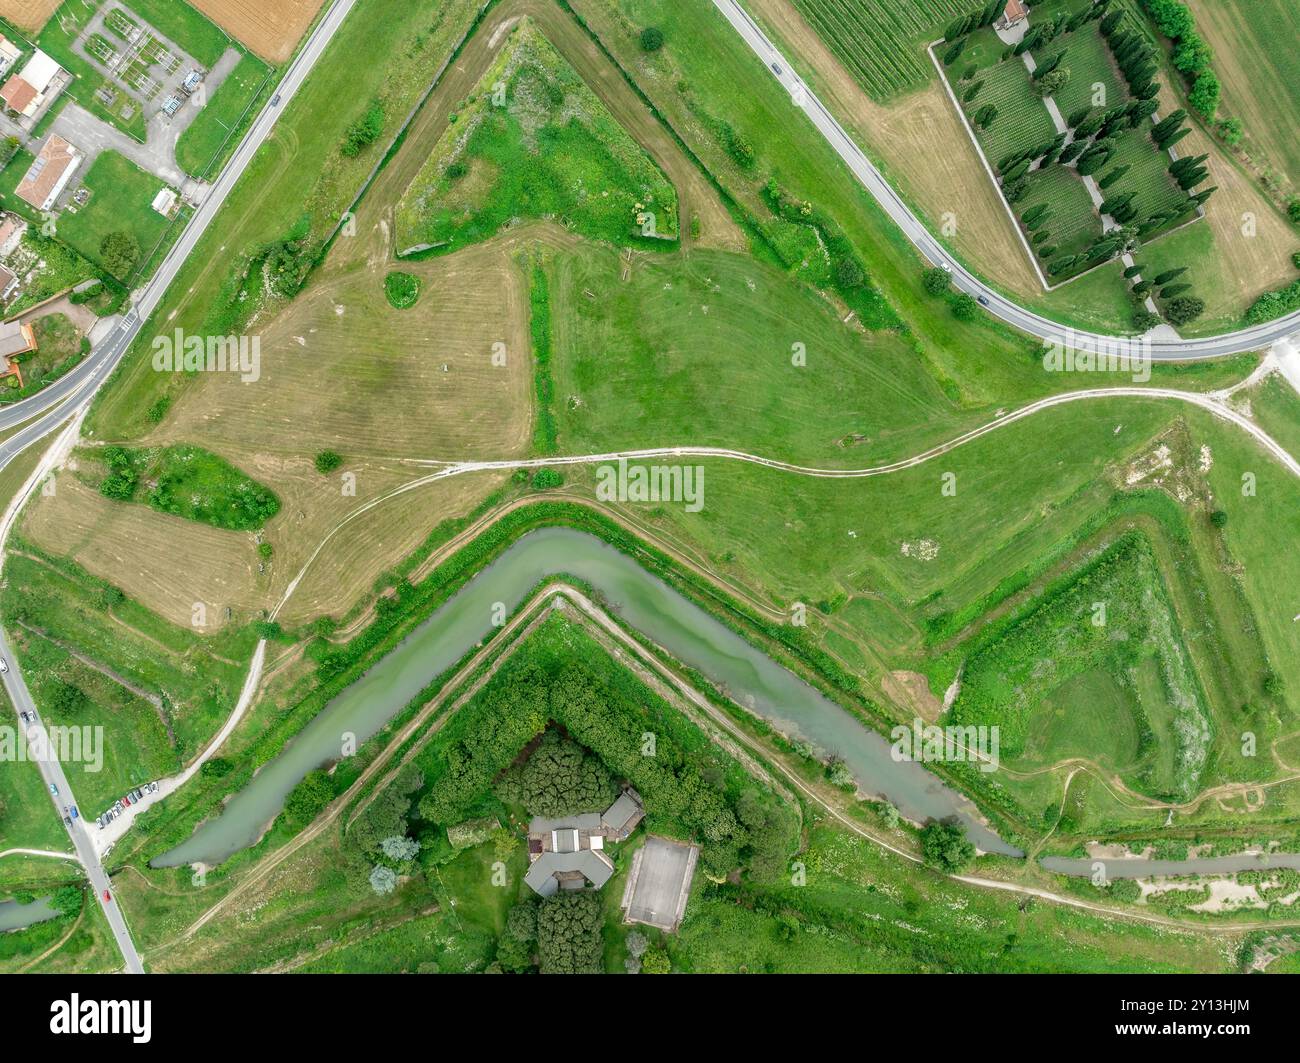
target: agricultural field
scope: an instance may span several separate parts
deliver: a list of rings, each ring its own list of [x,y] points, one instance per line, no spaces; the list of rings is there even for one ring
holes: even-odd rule
[[[445,134],[397,208],[396,237],[399,256],[430,249],[443,253],[489,238],[516,217],[553,218],[575,233],[617,244],[672,242],[678,231],[676,196],[668,180],[531,22],[511,29],[511,38]]]
[[[323,5],[323,0],[280,0],[272,5],[253,0],[193,0],[193,6],[255,53],[272,62],[278,63],[287,60]]]
[[[1258,0],[1245,10],[1225,0],[1193,0],[1188,4],[1195,16],[1197,30],[1213,50],[1213,68],[1223,85],[1220,114],[1239,117],[1246,133],[1241,145],[1252,160],[1258,159],[1267,177],[1285,195],[1294,195],[1300,184],[1300,73],[1294,48],[1290,46],[1294,39],[1296,11],[1289,0]]]
[[[993,318],[925,261],[808,121],[790,121],[787,93],[707,0],[503,0],[495,5],[359,0],[94,404],[72,445],[7,533],[0,620],[43,716],[104,728],[103,769],[72,785],[91,814],[133,784],[194,771],[135,819],[104,860],[148,970],[265,973],[1234,971],[1254,926],[1295,921],[1294,877],[1239,876],[1176,891],[1049,872],[1038,858],[1144,851],[1179,861],[1266,845],[1297,850],[1300,654],[1295,475],[1243,427],[1252,424],[1295,453],[1300,398],[1257,354],[1155,368],[1149,380],[1048,367],[1040,344]],[[938,106],[966,152],[925,195],[979,160],[960,120],[992,105],[977,142],[1004,176],[1059,128],[1021,61],[979,29],[940,79],[925,48],[965,9],[947,1],[791,0],[845,66],[829,83],[834,108],[867,99],[854,133],[903,121],[911,141],[883,170],[923,155],[915,122]],[[646,805],[645,825],[603,849],[616,870],[606,884],[539,901],[525,885],[528,819],[600,810],[628,785]],[[1103,231],[1089,188],[1071,163],[1034,166],[1014,203],[1048,259],[1087,254]],[[700,862],[679,929],[665,934],[624,923],[619,904],[633,859],[650,834],[693,842]],[[950,820],[911,811],[886,735],[917,720],[998,729],[995,771],[943,755],[908,782],[960,812]],[[790,716],[635,623],[658,600],[667,632],[704,619],[791,687]],[[612,565],[654,578],[615,594],[599,567],[528,568],[527,607],[508,606],[509,548],[532,531],[569,526],[605,544]],[[0,965],[65,970],[119,965],[98,904],[66,923],[7,938]],[[1145,128],[1126,128],[1096,178],[1122,165],[1143,218],[1186,202]],[[1080,111],[1084,82],[1130,102],[1096,25],[1084,22],[1034,55],[1071,47],[1059,111]],[[645,448],[704,488],[699,498],[609,496],[602,463]],[[200,6],[270,61],[300,37],[316,6],[267,13],[214,0]],[[38,776],[0,777],[0,845],[61,845],[60,827],[8,806],[41,797]],[[159,362],[175,333],[242,338],[254,362],[229,371]],[[1196,222],[1155,239],[1136,256],[1154,277],[1215,253],[1216,229]],[[270,788],[272,809],[221,856],[171,853]],[[74,217],[70,240],[98,248],[110,219],[91,214],[98,200],[127,225],[140,184],[128,173]],[[227,38],[195,10],[144,0],[131,7],[212,52]],[[1079,318],[1129,301],[1118,261],[1078,274]],[[61,881],[50,869],[0,862],[0,893]],[[50,317],[42,357],[66,364],[80,338]],[[276,795],[287,748],[316,756]],[[427,637],[394,688],[388,655]],[[842,712],[845,731],[815,730],[801,713]],[[1043,0],[1034,18],[1083,11],[1076,0]],[[244,56],[239,93],[255,93],[260,60]],[[755,17],[795,34],[768,0],[754,0]],[[1261,904],[1214,907],[1222,883]],[[981,175],[982,206],[999,211],[998,186]],[[363,727],[331,711],[356,698]],[[11,491],[31,464],[3,469]]]
[[[824,38],[873,99],[881,101],[921,87],[929,80],[931,69],[924,47],[941,35],[944,27],[956,16],[965,14],[971,6],[970,0],[924,0],[903,4],[880,0],[794,0],[795,5],[803,16]]]

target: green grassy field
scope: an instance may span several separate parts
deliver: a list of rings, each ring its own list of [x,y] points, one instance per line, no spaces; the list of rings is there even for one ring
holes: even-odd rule
[[[58,222],[58,237],[87,259],[106,269],[100,245],[110,233],[126,232],[134,241],[140,252],[128,272],[117,279],[129,285],[145,277],[151,264],[159,259],[168,244],[179,235],[181,224],[173,222],[152,209],[152,201],[165,184],[115,151],[109,150],[100,154],[87,172],[78,175],[78,182],[90,190],[91,197],[85,206],[63,211]]]
[[[844,326],[823,299],[773,268],[744,255],[698,250],[681,257],[639,261],[627,282],[620,281],[620,261],[614,251],[594,246],[555,254],[550,285],[554,336],[555,411],[561,452],[660,446],[676,441],[753,448],[790,460],[844,464],[867,463],[884,449],[902,452],[927,435],[933,418],[950,416],[950,406],[906,343],[890,333],[864,334]],[[806,364],[794,364],[801,348]]]
[[[227,630],[209,637],[171,625],[66,560],[47,558],[24,544],[19,544],[22,554],[11,553],[5,564],[9,581],[0,598],[7,632],[24,626],[47,633],[135,685],[163,699],[175,738],[176,754],[183,758],[193,756],[223,721],[236,699],[256,636],[250,628]],[[118,731],[110,726],[109,743],[132,741],[130,727]]]
[[[398,249],[434,248],[443,253],[491,237],[515,217],[554,218],[581,235],[622,245],[658,246],[677,237],[676,194],[664,175],[545,38],[528,22],[512,30],[513,36],[421,170],[396,211]]]
[[[102,757],[85,757],[78,763],[65,763],[65,769],[80,805],[83,818],[92,819],[130,789],[179,770],[181,764],[171,743],[160,710],[107,675],[70,654],[64,647],[22,625],[13,632],[15,651],[21,655],[32,693],[46,722],[65,727],[103,729]],[[83,694],[74,707],[63,708],[55,690],[70,688]]]
[[[251,53],[245,53],[234,68],[191,124],[178,138],[176,146],[176,161],[185,171],[195,177],[204,177],[216,174],[237,145],[244,129],[256,113],[256,107],[271,90],[273,69]]]
[[[1210,715],[1148,541],[1132,533],[1074,575],[1065,585],[1047,590],[1025,613],[985,627],[971,644],[955,652],[965,662],[961,690],[953,709],[955,722],[1000,728],[1002,756],[1015,760],[1025,749],[1030,730],[1036,731],[1038,762],[1054,763],[1093,743],[1088,755],[1117,768],[1129,766],[1141,754],[1156,750],[1173,752],[1173,771],[1142,771],[1140,782],[1157,793],[1186,798],[1199,789],[1210,747]],[[1043,704],[1055,697],[1068,713],[1088,717],[1061,733],[1038,716],[1058,714],[1057,706]],[[1152,663],[1146,684],[1135,677]]]

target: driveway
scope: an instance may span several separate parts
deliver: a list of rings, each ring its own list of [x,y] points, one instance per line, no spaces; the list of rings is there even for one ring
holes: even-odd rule
[[[199,185],[176,164],[175,145],[181,134],[197,117],[200,109],[188,101],[171,119],[157,112],[147,122],[147,142],[143,144],[92,114],[72,100],[50,126],[50,132],[59,135],[85,153],[87,170],[102,151],[115,150],[143,169],[188,195]],[[239,62],[240,52],[229,47],[204,81],[204,92],[209,100]]]

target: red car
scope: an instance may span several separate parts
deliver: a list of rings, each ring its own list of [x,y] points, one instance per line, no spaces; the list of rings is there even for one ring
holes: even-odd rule
[[[103,894],[103,897],[106,902],[111,901],[111,895],[109,891],[105,890]]]

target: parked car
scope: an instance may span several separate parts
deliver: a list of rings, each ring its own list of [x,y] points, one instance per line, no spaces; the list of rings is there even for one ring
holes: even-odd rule
[[[49,790],[51,794],[57,796],[59,792],[56,784],[53,783],[49,783]]]
[[[71,805],[70,808],[70,813],[72,818],[74,819],[78,818],[78,811],[75,805]]]
[[[106,889],[103,894],[103,898],[105,902],[110,902],[112,898],[110,892]]]
[[[4,658],[0,657],[0,673],[7,673],[8,669],[8,665]]]
[[[72,823],[70,816],[66,815],[63,817],[63,821],[67,827],[71,827]]]

